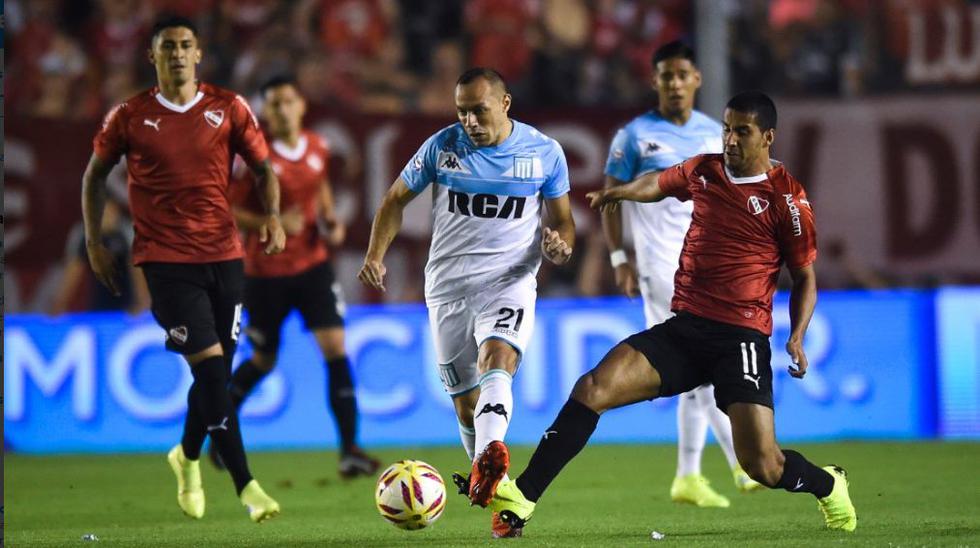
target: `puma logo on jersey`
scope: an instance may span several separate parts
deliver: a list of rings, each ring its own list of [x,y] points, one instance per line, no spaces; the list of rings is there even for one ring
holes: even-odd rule
[[[158,118],[154,120],[148,119],[144,119],[144,122],[143,122],[145,126],[149,126],[153,128],[158,132],[160,131],[159,125],[161,121],[161,118]]]
[[[704,175],[699,175],[699,179],[702,184],[703,188],[706,188],[708,184],[708,182]]]
[[[449,201],[448,212],[466,216],[472,216],[481,218],[520,219],[523,214],[526,202],[526,197],[507,196],[501,205],[501,197],[490,194],[470,194],[448,190],[448,197]]]
[[[223,122],[224,118],[224,114],[223,110],[209,110],[204,112],[204,117],[209,125],[215,128],[220,127]]]

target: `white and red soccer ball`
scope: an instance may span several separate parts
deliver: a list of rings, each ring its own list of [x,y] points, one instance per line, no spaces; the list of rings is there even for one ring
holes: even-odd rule
[[[416,530],[424,528],[437,520],[445,508],[446,502],[446,491],[444,481],[436,469],[427,463],[416,460],[401,460],[391,465],[380,475],[375,494],[376,506],[382,517],[397,527],[406,530]]]

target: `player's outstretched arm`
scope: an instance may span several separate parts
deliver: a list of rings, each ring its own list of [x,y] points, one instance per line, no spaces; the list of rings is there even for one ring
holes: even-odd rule
[[[367,286],[384,291],[384,278],[386,271],[383,261],[384,255],[400,229],[402,221],[404,208],[418,195],[410,189],[400,176],[391,186],[387,192],[373,220],[368,249],[363,265],[358,274],[358,279]]]
[[[789,302],[791,326],[791,333],[785,348],[795,366],[789,367],[789,373],[796,378],[801,378],[805,375],[808,363],[803,347],[804,336],[815,307],[817,296],[817,287],[814,266],[811,264],[801,268],[790,270],[793,283]]]
[[[575,225],[571,212],[570,201],[567,193],[559,197],[545,200],[547,216],[543,230],[542,251],[545,257],[554,264],[561,265],[566,263],[571,257],[575,241]]]
[[[105,162],[93,153],[83,175],[82,188],[82,208],[85,236],[85,244],[89,262],[96,278],[116,296],[121,294],[118,281],[119,274],[116,269],[112,256],[102,242],[102,219],[107,197],[107,178],[114,164]]]
[[[267,214],[266,219],[259,228],[260,242],[269,242],[265,250],[265,254],[276,254],[285,250],[286,236],[280,217],[280,187],[278,179],[269,161],[265,160],[257,166],[252,166],[252,170],[255,177],[255,184],[260,191],[260,195]]]
[[[650,172],[639,177],[630,183],[588,193],[587,197],[590,202],[590,208],[604,210],[608,207],[617,207],[619,201],[656,202],[666,197],[658,183],[660,172]]]

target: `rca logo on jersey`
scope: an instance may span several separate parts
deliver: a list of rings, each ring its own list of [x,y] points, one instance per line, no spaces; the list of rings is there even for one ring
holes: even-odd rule
[[[800,216],[800,211],[795,202],[792,194],[784,194],[784,197],[791,216],[791,220],[793,228],[793,232],[795,236],[802,236],[802,226]]]
[[[749,211],[754,215],[758,215],[766,211],[769,206],[769,201],[767,200],[753,195],[749,197],[747,203]]]
[[[223,110],[209,110],[204,112],[204,117],[210,126],[216,128],[220,127],[223,122],[224,118],[224,114]]]
[[[442,151],[439,153],[437,165],[439,171],[446,171],[455,173],[470,174],[472,173],[463,166],[457,155],[453,152],[446,151]]]
[[[448,190],[449,202],[448,209],[449,213],[457,213],[464,216],[472,216],[482,218],[518,219],[522,217],[527,197],[520,197],[508,196],[500,205],[500,197],[490,194],[480,194],[470,195],[465,193]]]

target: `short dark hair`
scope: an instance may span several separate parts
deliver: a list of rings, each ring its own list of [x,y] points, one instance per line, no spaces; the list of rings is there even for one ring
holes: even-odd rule
[[[506,84],[501,75],[495,69],[484,67],[476,67],[466,70],[458,79],[456,85],[468,84],[480,78],[484,79],[493,86],[498,86],[502,89],[504,93],[508,93]]]
[[[198,31],[196,26],[193,21],[186,17],[170,14],[162,16],[156,20],[152,28],[150,38],[151,44],[162,31],[169,28],[182,27],[189,29],[196,38],[198,37]]]
[[[725,108],[744,113],[750,113],[755,115],[755,122],[762,132],[771,129],[775,129],[777,124],[777,113],[775,105],[771,98],[759,91],[745,91],[737,94],[728,101]]]
[[[298,90],[299,88],[297,80],[295,76],[291,74],[279,74],[281,75],[276,75],[268,79],[262,83],[259,89],[259,94],[264,98],[266,92],[272,89],[288,85],[293,87]]]
[[[669,59],[676,58],[688,59],[693,64],[697,63],[694,50],[684,42],[677,40],[660,46],[654,53],[651,59],[651,65],[655,70],[659,62]]]

